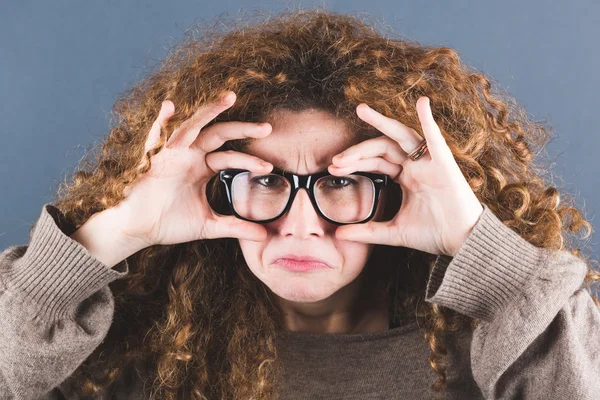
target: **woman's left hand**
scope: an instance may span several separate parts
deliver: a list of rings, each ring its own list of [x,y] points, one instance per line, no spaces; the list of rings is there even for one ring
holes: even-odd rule
[[[377,222],[372,220],[363,224],[345,225],[337,228],[336,237],[340,239],[412,248],[432,254],[444,254],[454,257],[483,212],[483,207],[466,180],[456,162],[453,155],[433,117],[428,97],[420,97],[416,105],[418,116],[429,148],[416,162],[407,157],[423,140],[417,132],[398,121],[384,116],[363,103],[357,106],[357,113],[360,118],[382,132],[383,136],[366,140],[349,148],[334,157],[328,171],[335,175],[348,175],[356,171],[385,173],[402,188],[402,204],[396,216],[390,221]]]

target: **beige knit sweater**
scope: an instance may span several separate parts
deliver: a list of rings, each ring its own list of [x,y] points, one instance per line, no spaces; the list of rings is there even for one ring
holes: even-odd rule
[[[450,342],[447,399],[600,399],[600,313],[583,284],[587,265],[568,252],[536,248],[507,227],[484,204],[484,212],[455,258],[438,256],[427,286],[426,301],[442,305],[482,321],[473,333],[460,332]],[[99,262],[80,244],[66,235],[62,212],[47,203],[30,233],[30,244],[7,248],[0,256],[0,399],[74,399],[70,375],[103,340],[112,322],[115,304],[108,283],[129,274],[127,259],[111,269]],[[281,399],[427,399],[433,392],[429,388],[435,376],[427,361],[429,350],[421,329],[415,322],[380,332],[357,334],[318,334],[282,331],[276,344],[285,369]],[[147,399],[143,379],[133,375],[124,377],[103,396],[112,399]]]

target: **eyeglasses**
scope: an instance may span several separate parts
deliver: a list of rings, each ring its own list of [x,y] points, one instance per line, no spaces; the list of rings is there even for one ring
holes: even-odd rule
[[[319,215],[326,220],[337,225],[363,223],[373,218],[375,214],[381,190],[388,182],[388,175],[366,172],[358,172],[345,176],[333,176],[326,170],[308,175],[299,175],[286,172],[275,167],[270,174],[258,174],[242,169],[229,169],[220,171],[219,178],[224,183],[230,208],[235,216],[244,220],[261,223],[271,222],[279,218],[288,211],[298,190],[302,188],[306,189],[312,204]]]

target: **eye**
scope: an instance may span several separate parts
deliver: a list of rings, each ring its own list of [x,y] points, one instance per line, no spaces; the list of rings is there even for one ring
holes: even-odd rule
[[[357,183],[355,180],[349,177],[331,176],[327,176],[320,182],[320,186],[324,186],[331,189],[343,189],[349,186],[353,186]]]
[[[252,182],[265,187],[270,188],[276,188],[281,186],[285,186],[284,179],[278,176],[273,174],[263,175],[252,178]]]

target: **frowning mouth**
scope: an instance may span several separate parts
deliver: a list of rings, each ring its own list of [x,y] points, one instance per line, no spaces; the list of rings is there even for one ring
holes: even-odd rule
[[[300,272],[319,269],[326,269],[331,267],[327,263],[320,259],[308,256],[299,256],[291,254],[288,254],[283,256],[276,259],[273,263],[275,265],[291,271]]]

